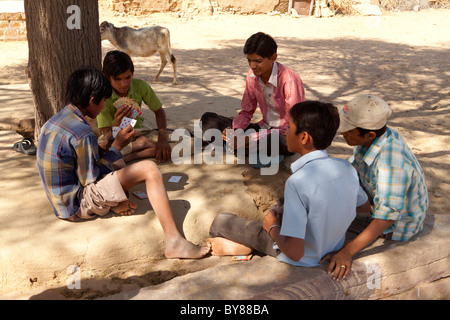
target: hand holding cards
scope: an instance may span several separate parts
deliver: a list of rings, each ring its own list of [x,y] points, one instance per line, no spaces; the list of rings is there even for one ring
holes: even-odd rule
[[[124,117],[119,127],[114,127],[112,128],[113,138],[116,138],[119,131],[126,128],[130,124],[133,129],[136,124],[137,120],[126,117]]]
[[[139,104],[134,101],[133,99],[126,97],[122,97],[117,100],[114,104],[114,105],[118,110],[122,108],[129,107],[131,108],[131,114],[128,118],[135,119],[136,119],[143,114],[142,110],[140,108]]]
[[[119,150],[121,150],[132,142],[135,135],[135,132],[132,125],[133,124],[131,121],[130,125],[127,126],[123,129],[119,127],[113,127],[113,132],[114,140],[112,144],[112,146],[116,147]]]
[[[124,129],[129,125],[131,125],[133,129],[136,124],[137,120],[135,119],[130,118],[126,117],[124,117],[122,121],[122,122],[119,127],[122,129]]]

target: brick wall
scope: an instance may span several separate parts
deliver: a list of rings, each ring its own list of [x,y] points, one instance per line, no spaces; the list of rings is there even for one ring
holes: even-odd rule
[[[26,24],[25,17],[24,13],[17,12],[15,13],[0,13],[0,41],[20,41],[27,40]]]

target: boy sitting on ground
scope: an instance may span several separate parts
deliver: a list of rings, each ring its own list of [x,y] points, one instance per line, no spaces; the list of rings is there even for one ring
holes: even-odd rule
[[[103,66],[103,72],[110,81],[113,88],[112,95],[106,100],[104,108],[97,118],[98,126],[106,139],[112,136],[112,126],[119,126],[124,117],[129,117],[132,111],[130,106],[118,109],[113,104],[121,98],[128,98],[133,99],[140,107],[143,101],[154,113],[156,122],[158,129],[158,140],[156,144],[150,139],[144,135],[136,135],[136,137],[122,152],[124,159],[116,164],[121,168],[131,161],[139,159],[154,158],[158,161],[167,162],[171,156],[171,148],[168,142],[167,135],[167,125],[166,114],[159,99],[148,83],[139,79],[133,78],[134,72],[134,65],[129,55],[123,52],[115,50],[107,53],[104,59]],[[137,133],[143,126],[144,118],[141,114],[137,119],[135,127]]]
[[[374,95],[363,94],[354,98],[340,110],[340,126],[338,130],[344,138],[348,145],[354,146],[354,154],[349,158],[349,162],[354,166],[358,173],[362,184],[368,195],[369,201],[366,211],[371,212],[369,217],[357,217],[351,227],[351,231],[357,233],[357,237],[350,242],[343,248],[324,257],[323,261],[330,260],[330,272],[337,264],[346,266],[334,277],[338,280],[348,275],[352,265],[353,256],[362,250],[379,237],[389,240],[402,241],[408,241],[422,230],[429,204],[427,186],[424,172],[414,154],[400,134],[386,124],[392,112],[390,106],[382,99]]]
[[[367,197],[360,187],[357,172],[346,160],[329,157],[325,149],[330,146],[339,126],[339,116],[336,107],[331,104],[312,101],[297,103],[290,111],[289,125],[285,135],[289,152],[299,153],[302,157],[293,163],[291,167],[293,174],[286,182],[283,208],[271,209],[262,222],[256,221],[249,221],[230,213],[219,214],[214,220],[210,229],[211,238],[207,240],[211,245],[213,255],[246,255],[254,250],[262,254],[274,256],[280,261],[297,266],[313,267],[319,265],[322,256],[343,246],[347,229],[356,216],[356,207],[367,202]]]
[[[277,52],[278,46],[275,40],[268,34],[258,32],[247,39],[243,50],[250,68],[247,75],[244,94],[241,103],[241,110],[236,117],[230,118],[211,112],[206,112],[201,118],[202,130],[217,129],[223,133],[223,140],[228,143],[229,137],[226,132],[246,133],[254,131],[246,139],[244,147],[248,152],[252,145],[251,140],[257,145],[257,150],[249,151],[258,154],[261,150],[261,142],[266,140],[262,148],[267,144],[267,151],[276,151],[279,156],[279,163],[283,160],[285,156],[292,155],[287,149],[285,133],[288,125],[289,111],[294,104],[305,101],[305,91],[300,76],[291,69],[277,61]],[[273,132],[278,132],[278,139],[276,146],[272,144],[270,136]],[[262,114],[262,119],[256,123],[252,123],[256,118],[255,113],[258,107]],[[250,163],[253,167],[259,168],[268,164],[261,163],[258,158],[257,163]],[[232,144],[234,149],[239,149],[237,141]],[[267,130],[267,136],[263,134],[263,130]]]
[[[140,161],[115,172],[111,165],[122,158],[120,150],[129,144],[135,133],[131,125],[120,131],[114,141],[104,149],[99,149],[97,139],[86,116],[94,119],[104,107],[105,99],[111,95],[112,89],[110,82],[100,71],[94,68],[84,68],[74,72],[70,77],[67,86],[66,101],[67,105],[59,112],[47,121],[42,128],[38,144],[37,161],[39,172],[46,194],[54,209],[55,215],[62,220],[71,221],[93,218],[106,215],[111,210],[121,215],[129,215],[135,212],[137,205],[129,200],[127,194],[130,189],[139,183],[145,183],[149,200],[165,234],[166,245],[165,254],[167,258],[201,258],[209,252],[209,246],[199,247],[188,241],[180,234],[175,224],[161,174],[154,162],[149,160]]]

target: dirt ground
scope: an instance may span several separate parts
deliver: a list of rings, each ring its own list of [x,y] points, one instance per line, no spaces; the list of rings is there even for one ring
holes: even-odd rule
[[[151,85],[164,104],[168,117],[169,127],[193,129],[194,122],[207,110],[233,117],[239,110],[248,66],[242,51],[245,40],[255,32],[262,31],[271,34],[279,44],[278,61],[289,66],[299,73],[304,83],[307,98],[331,102],[340,107],[359,93],[373,93],[388,101],[394,112],[388,124],[402,135],[414,151],[426,174],[430,200],[429,215],[448,215],[450,206],[450,53],[450,10],[429,9],[417,12],[386,13],[381,16],[338,16],[328,19],[309,17],[294,18],[286,16],[220,14],[212,17],[179,18],[176,14],[156,14],[140,17],[115,16],[112,12],[101,10],[100,22],[107,20],[118,26],[127,25],[137,27],[160,25],[170,28],[173,51],[178,61],[178,76],[180,84],[172,86],[172,70],[169,63],[158,82]],[[2,42],[0,46],[0,108],[11,108],[11,117],[0,120],[0,127],[8,131],[8,124],[33,115],[32,102],[28,95],[27,82],[24,71],[27,63],[28,49],[26,42]],[[242,179],[258,210],[264,214],[283,192],[283,184],[290,172],[283,167],[276,176],[260,176],[259,171],[248,168],[242,169]],[[127,277],[129,287],[150,285],[223,262],[222,260],[212,259],[198,263],[161,262],[170,265],[170,271],[147,272],[145,276]],[[149,58],[133,57],[136,67],[135,77],[151,82],[159,67],[159,56]],[[56,296],[67,298],[91,298],[112,292],[116,289],[104,289],[112,283],[99,282],[97,290],[83,293],[75,297],[59,291]],[[0,159],[3,173],[12,157],[14,166],[25,167],[34,165],[29,158],[17,157],[13,150],[7,157]],[[332,156],[346,158],[351,150],[338,135],[329,151]],[[233,194],[233,182],[221,180],[210,184],[222,184],[222,194]],[[14,109],[14,103],[29,104],[30,110],[25,112]],[[103,41],[103,54],[115,48],[108,42]],[[154,117],[147,112],[148,125],[155,128]],[[2,139],[0,148],[9,149]],[[126,274],[140,274],[138,269]],[[115,288],[126,288],[115,284]],[[18,178],[8,175],[11,180]],[[117,274],[109,278],[117,279]]]

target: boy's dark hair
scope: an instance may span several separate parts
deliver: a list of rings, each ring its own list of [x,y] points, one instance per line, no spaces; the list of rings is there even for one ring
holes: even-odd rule
[[[316,101],[307,101],[296,104],[291,108],[290,113],[291,118],[297,129],[295,133],[297,135],[304,131],[311,135],[313,139],[314,146],[316,149],[323,150],[330,146],[335,136],[340,124],[340,120],[338,110],[333,104]]]
[[[112,77],[116,77],[130,70],[134,75],[134,65],[132,61],[130,56],[124,52],[116,50],[115,51],[111,51],[107,53],[104,59],[103,64],[103,72],[108,78]]]
[[[251,54],[255,53],[264,58],[269,58],[273,56],[277,51],[277,45],[274,39],[269,35],[262,32],[258,32],[250,37],[246,42],[244,48],[244,54]]]
[[[72,104],[77,107],[86,108],[89,104],[91,98],[95,98],[93,100],[94,104],[99,104],[103,98],[109,98],[112,93],[112,87],[110,82],[100,70],[92,67],[84,67],[73,72],[69,78],[66,89],[66,104]]]
[[[372,130],[364,129],[359,127],[355,128],[359,131],[359,135],[362,136],[366,135],[365,134],[370,132],[373,131],[376,135],[376,137],[380,137],[381,136],[386,132],[387,128],[386,124],[383,128],[376,130]]]

